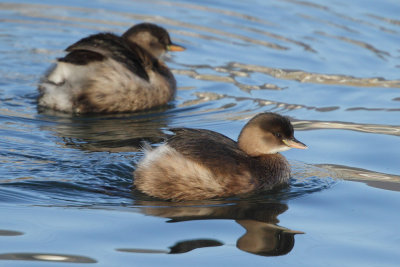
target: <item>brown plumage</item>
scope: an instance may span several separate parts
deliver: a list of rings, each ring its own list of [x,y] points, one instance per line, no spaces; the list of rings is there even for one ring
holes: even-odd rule
[[[134,174],[134,185],[141,191],[149,195],[163,199],[180,200],[195,200],[244,194],[254,191],[270,189],[278,184],[286,183],[290,176],[290,167],[285,158],[277,152],[293,148],[306,148],[306,146],[294,138],[292,125],[287,118],[274,113],[261,113],[249,121],[242,130],[237,142],[221,134],[207,130],[182,128],[170,130],[175,133],[165,143],[153,150],[147,148],[145,156],[138,164]]]
[[[99,33],[82,39],[66,49],[68,53],[65,57],[59,59],[50,69],[41,80],[38,89],[40,94],[38,100],[38,106],[71,113],[105,113],[128,112],[143,110],[162,105],[173,99],[176,89],[176,80],[168,68],[159,58],[167,51],[181,51],[185,48],[173,44],[166,30],[156,25],[148,23],[142,23],[132,27],[121,36],[110,33]]]

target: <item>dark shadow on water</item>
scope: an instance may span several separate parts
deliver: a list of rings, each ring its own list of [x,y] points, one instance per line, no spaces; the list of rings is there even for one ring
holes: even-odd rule
[[[17,231],[10,230],[6,230],[0,229],[0,236],[17,236],[24,235],[24,233]]]
[[[159,254],[157,253],[166,254],[179,254],[188,252],[198,248],[213,247],[221,246],[224,244],[223,243],[216,240],[210,239],[196,239],[194,240],[186,240],[175,243],[173,246],[169,247],[169,250],[162,250],[140,249],[116,249],[116,250],[121,252],[138,253],[142,253]]]
[[[139,205],[140,212],[147,215],[168,218],[167,223],[177,223],[195,220],[211,220],[215,219],[224,220],[233,220],[246,230],[245,235],[239,236],[236,243],[236,247],[243,251],[254,254],[264,256],[278,256],[288,254],[293,249],[295,242],[294,234],[303,234],[303,232],[292,230],[276,225],[279,221],[277,217],[289,208],[286,204],[278,202],[271,202],[263,200],[252,200],[218,201],[213,201],[189,202],[180,203],[156,201],[137,201],[135,204]],[[180,240],[177,236],[178,240],[167,250],[152,250],[140,248],[119,248],[115,250],[122,252],[141,253],[165,253],[169,254],[186,253],[198,248],[215,247],[223,246],[224,242],[210,238],[202,238],[187,240]]]
[[[215,240],[207,239],[198,239],[196,240],[190,240],[182,241],[178,242],[171,247],[170,248],[169,254],[179,254],[188,252],[194,250],[192,249],[207,247],[214,247],[221,246],[224,244],[220,242]]]

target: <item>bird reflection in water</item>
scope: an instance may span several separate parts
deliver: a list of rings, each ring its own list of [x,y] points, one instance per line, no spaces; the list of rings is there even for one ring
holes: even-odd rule
[[[42,126],[42,130],[51,132],[56,136],[61,138],[65,146],[77,149],[94,152],[136,152],[142,149],[143,142],[147,142],[153,144],[163,142],[165,135],[162,130],[168,127],[168,117],[157,112],[167,109],[164,107],[155,110],[133,114],[94,115],[82,117],[56,113],[53,111],[47,111],[47,113],[41,113],[43,120],[55,122],[54,123]]]
[[[295,241],[294,234],[303,234],[303,232],[291,230],[277,225],[279,221],[276,217],[288,209],[287,205],[282,203],[241,201],[233,202],[212,202],[178,203],[147,201],[142,201],[140,210],[147,215],[169,218],[168,223],[177,223],[185,221],[198,220],[225,219],[234,220],[246,230],[245,234],[238,238],[236,245],[240,250],[250,253],[263,256],[278,256],[287,254],[293,249]],[[199,248],[223,246],[224,242],[213,239],[202,238],[200,239],[182,240],[177,242],[166,250],[153,250],[137,248],[120,248],[116,250],[122,252],[141,253],[165,253],[170,254],[185,253],[193,250]]]

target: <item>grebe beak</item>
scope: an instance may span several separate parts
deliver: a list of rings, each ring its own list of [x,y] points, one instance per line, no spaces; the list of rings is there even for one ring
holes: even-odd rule
[[[169,51],[176,52],[180,52],[185,50],[186,49],[182,46],[175,44],[171,44],[167,46],[167,50]]]
[[[291,148],[306,149],[308,148],[307,145],[306,145],[303,143],[294,138],[290,139],[284,139],[282,140],[285,144],[286,145]]]

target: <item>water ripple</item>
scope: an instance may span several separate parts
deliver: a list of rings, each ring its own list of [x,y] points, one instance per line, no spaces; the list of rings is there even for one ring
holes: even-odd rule
[[[340,122],[318,121],[309,121],[299,120],[294,122],[296,130],[304,130],[327,129],[336,129],[349,130],[368,133],[389,135],[400,136],[400,126],[390,125],[366,124],[355,123],[347,122]]]
[[[44,253],[3,253],[5,254],[0,254],[0,260],[4,260],[33,261],[55,262],[76,263],[97,263],[97,261],[91,258],[85,256],[71,255],[62,254]]]
[[[337,39],[366,49],[372,52],[378,57],[385,60],[386,58],[391,56],[389,52],[381,50],[377,48],[376,48],[372,45],[365,42],[353,39],[348,37],[332,35],[325,32],[318,31],[315,33],[326,37]]]
[[[330,164],[321,164],[317,165],[324,169],[333,171],[338,174],[338,178],[343,179],[354,181],[363,182],[369,185],[369,186],[393,191],[400,191],[400,175],[395,175],[376,172],[359,168],[352,167],[340,165]]]
[[[388,18],[384,17],[374,14],[367,14],[368,16],[378,20],[383,21],[392,25],[399,26],[400,26],[400,20],[396,19]]]
[[[228,68],[237,68],[242,71],[246,72],[255,72],[264,73],[276,78],[288,80],[293,80],[304,83],[311,83],[333,85],[341,85],[365,87],[375,87],[396,88],[400,88],[400,80],[386,80],[382,78],[373,77],[369,78],[359,78],[351,76],[345,75],[320,74],[316,73],[310,73],[305,71],[299,70],[288,70],[276,68],[238,63],[232,63]]]
[[[397,32],[393,30],[386,28],[366,20],[346,15],[346,14],[335,11],[331,8],[326,5],[324,5],[313,3],[308,1],[296,0],[283,0],[286,2],[301,6],[304,6],[308,8],[317,9],[331,14],[339,18],[341,18],[351,22],[356,22],[354,23],[365,25],[370,27],[379,29],[379,30],[393,34],[396,34]],[[393,20],[389,19],[387,20],[391,21]]]

